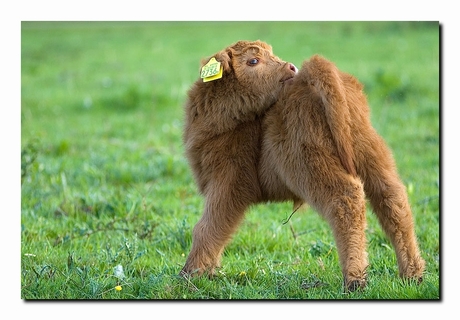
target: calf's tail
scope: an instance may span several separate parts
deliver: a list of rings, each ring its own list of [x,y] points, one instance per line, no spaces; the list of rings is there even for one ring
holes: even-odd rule
[[[327,120],[334,142],[336,146],[341,163],[348,173],[357,177],[351,131],[351,119],[346,97],[346,90],[338,69],[333,63],[320,56],[316,55],[309,60],[305,62],[302,67],[307,69],[308,75],[308,80],[316,89],[321,98]]]

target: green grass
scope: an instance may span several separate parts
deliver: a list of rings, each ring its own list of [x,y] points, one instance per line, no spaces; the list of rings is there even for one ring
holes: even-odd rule
[[[123,23],[102,22],[23,22],[21,30],[21,299],[49,299],[319,299],[440,299],[439,120],[439,28],[437,23],[335,22],[144,22]],[[190,248],[192,228],[201,215],[203,199],[199,196],[183,153],[181,140],[183,105],[188,87],[197,79],[201,59],[240,39],[260,39],[272,44],[276,55],[299,66],[313,54],[319,53],[334,61],[340,68],[357,76],[365,85],[372,111],[373,124],[393,150],[401,177],[408,189],[423,257],[428,261],[423,284],[405,283],[398,277],[394,252],[372,213],[368,212],[369,285],[365,290],[349,294],[342,294],[342,281],[335,244],[329,226],[311,209],[296,213],[287,224],[282,224],[292,211],[288,203],[258,205],[251,208],[243,224],[226,250],[219,275],[215,279],[198,278],[188,282],[177,277]],[[123,266],[124,276],[116,276],[114,269]]]

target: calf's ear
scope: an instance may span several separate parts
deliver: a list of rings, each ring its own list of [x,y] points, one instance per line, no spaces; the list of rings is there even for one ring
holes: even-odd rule
[[[201,67],[208,63],[210,59],[214,57],[218,62],[220,62],[223,69],[223,72],[230,72],[232,71],[232,67],[231,58],[232,54],[230,50],[223,50],[208,58],[201,61]]]
[[[216,56],[216,60],[220,62],[221,62],[224,72],[231,72],[232,70],[232,51],[229,49],[225,50],[223,50],[219,52]]]

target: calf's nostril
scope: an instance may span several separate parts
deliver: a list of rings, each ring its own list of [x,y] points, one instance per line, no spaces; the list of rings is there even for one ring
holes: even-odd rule
[[[296,67],[296,66],[291,63],[289,63],[289,66],[290,70],[294,71],[296,74],[298,70]]]

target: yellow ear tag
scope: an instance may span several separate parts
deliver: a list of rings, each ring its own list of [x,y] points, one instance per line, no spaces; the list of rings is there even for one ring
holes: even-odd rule
[[[203,82],[213,81],[214,80],[222,78],[223,71],[223,67],[222,67],[220,62],[218,62],[214,57],[210,59],[208,63],[202,67],[201,72],[201,77],[203,80]]]

